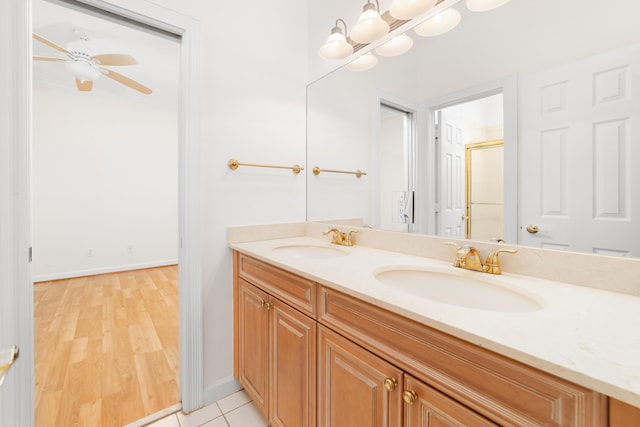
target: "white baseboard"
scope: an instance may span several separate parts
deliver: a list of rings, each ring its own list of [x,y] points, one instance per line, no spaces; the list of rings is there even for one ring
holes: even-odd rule
[[[95,269],[66,272],[34,276],[34,283],[80,277],[119,272],[137,270],[149,268],[166,266],[179,264],[177,259],[172,259],[170,260],[157,261],[151,262],[128,265],[107,267]]]
[[[217,381],[205,387],[204,394],[205,406],[213,403],[238,391],[243,389],[242,385],[238,382],[234,376],[228,376]]]

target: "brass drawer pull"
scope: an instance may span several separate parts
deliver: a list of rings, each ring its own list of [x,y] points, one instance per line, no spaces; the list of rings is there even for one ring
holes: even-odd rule
[[[418,400],[418,396],[415,391],[409,390],[408,390],[403,392],[403,398],[405,402],[409,405],[413,405]]]
[[[387,378],[386,380],[385,378],[384,385],[385,389],[390,392],[395,390],[398,384],[396,379],[392,378]]]

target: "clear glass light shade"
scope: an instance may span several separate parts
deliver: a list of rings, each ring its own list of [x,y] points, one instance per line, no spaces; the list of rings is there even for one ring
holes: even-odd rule
[[[466,0],[466,5],[468,9],[475,12],[479,12],[488,11],[494,9],[503,5],[509,2],[511,0]]]
[[[377,64],[378,60],[379,59],[370,53],[367,53],[357,58],[353,61],[346,65],[347,69],[354,71],[363,71],[368,70],[372,68]]]
[[[412,47],[413,43],[413,39],[405,34],[402,34],[398,36],[393,38],[377,48],[376,47],[376,51],[379,55],[387,57],[400,55],[408,51]]]
[[[319,51],[319,55],[323,58],[329,60],[338,60],[346,58],[353,53],[353,46],[347,42],[343,32],[333,32],[328,38],[324,45],[322,45]]]
[[[389,24],[382,19],[377,11],[373,8],[368,8],[365,5],[365,9],[358,20],[358,22],[351,32],[350,38],[356,42],[365,44],[370,43],[382,37],[388,33],[389,29]]]
[[[90,81],[95,81],[101,74],[98,68],[87,61],[79,60],[70,60],[64,62],[66,68],[78,79],[83,82]]]
[[[393,0],[389,9],[389,13],[395,18],[401,20],[409,20],[432,8],[438,2],[435,0]]]
[[[437,36],[445,33],[451,30],[457,26],[461,20],[461,16],[460,12],[453,8],[449,8],[439,13],[427,20],[421,23],[414,28],[415,32],[420,36],[429,37]]]

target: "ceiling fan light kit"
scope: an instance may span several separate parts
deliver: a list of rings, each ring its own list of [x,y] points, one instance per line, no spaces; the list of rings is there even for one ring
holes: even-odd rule
[[[151,89],[132,79],[104,67],[105,66],[125,66],[139,64],[134,58],[126,54],[116,54],[108,53],[104,54],[92,55],[89,51],[86,44],[88,39],[84,36],[80,40],[70,43],[66,48],[33,32],[33,38],[38,41],[64,54],[67,57],[54,57],[34,56],[33,59],[37,61],[60,62],[64,62],[65,67],[74,77],[76,82],[76,86],[79,91],[87,92],[93,90],[93,82],[102,75],[139,92],[148,95],[152,93]]]

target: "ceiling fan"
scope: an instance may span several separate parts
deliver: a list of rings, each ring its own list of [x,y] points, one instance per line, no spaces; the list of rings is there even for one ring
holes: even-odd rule
[[[152,90],[138,82],[130,78],[104,67],[105,66],[115,66],[134,65],[139,63],[134,58],[126,54],[105,54],[91,55],[88,51],[85,44],[88,39],[82,38],[76,42],[72,42],[65,48],[33,32],[33,38],[51,47],[56,50],[65,54],[67,58],[55,57],[34,56],[33,59],[39,61],[64,62],[67,69],[75,76],[76,85],[79,91],[91,91],[93,87],[93,82],[102,75],[128,87],[147,95],[151,94]]]

